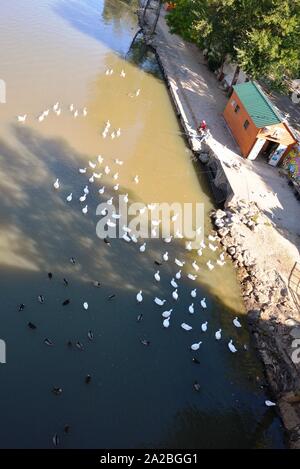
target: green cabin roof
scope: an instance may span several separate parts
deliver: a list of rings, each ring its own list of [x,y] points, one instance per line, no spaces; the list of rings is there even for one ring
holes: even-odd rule
[[[282,122],[282,118],[276,111],[269,100],[259,86],[259,85],[254,82],[249,81],[241,84],[236,85],[233,87],[235,91],[257,128],[262,128],[269,125],[277,124]]]

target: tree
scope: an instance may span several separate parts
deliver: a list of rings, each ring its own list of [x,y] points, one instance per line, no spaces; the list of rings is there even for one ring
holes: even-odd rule
[[[172,32],[177,32],[187,39],[197,43],[203,49],[207,49],[209,62],[213,68],[217,68],[223,64],[228,56],[232,62],[237,63],[244,71],[254,78],[272,76],[275,80],[282,78],[284,74],[294,76],[300,67],[300,19],[300,0],[177,0],[176,7],[168,16],[168,22]]]

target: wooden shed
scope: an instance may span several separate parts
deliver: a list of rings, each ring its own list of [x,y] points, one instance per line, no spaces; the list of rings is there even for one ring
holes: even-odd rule
[[[247,82],[233,86],[233,92],[224,111],[224,117],[231,131],[241,150],[243,157],[253,160],[259,157],[265,158],[271,165],[276,166],[282,161],[285,156],[296,143],[295,137],[281,116],[276,110],[259,85],[254,82]]]

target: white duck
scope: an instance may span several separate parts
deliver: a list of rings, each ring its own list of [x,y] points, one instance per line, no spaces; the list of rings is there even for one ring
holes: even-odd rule
[[[100,188],[98,192],[100,193],[98,194],[103,194],[105,190],[105,189],[104,185],[102,188]]]
[[[209,235],[208,237],[209,241],[215,242],[218,238],[219,237],[215,236]]]
[[[92,169],[96,168],[96,164],[93,162],[89,161],[89,165]]]
[[[135,243],[138,243],[138,240],[135,234],[131,234],[130,236],[132,241]]]
[[[197,279],[197,275],[194,275],[190,273],[187,275],[188,278],[194,281]]]
[[[170,317],[169,317],[163,320],[163,327],[168,328],[170,325]]]
[[[158,282],[160,281],[160,276],[159,269],[154,275],[155,280]]]
[[[134,181],[137,185],[139,182],[139,177],[137,174],[134,178]]]
[[[175,274],[175,277],[178,281],[181,277],[181,270],[180,270]]]
[[[211,249],[214,253],[218,248],[218,247],[210,243],[209,244],[209,249]]]
[[[87,169],[88,168],[80,168],[79,171],[79,173],[84,174],[86,173]]]
[[[208,322],[206,322],[208,321],[204,322],[201,326],[202,331],[205,332],[207,331],[207,326]]]
[[[192,290],[191,291],[191,297],[196,298],[197,294],[197,292],[196,288]]]
[[[88,211],[88,205],[86,205],[86,206],[82,208],[82,213],[86,214]]]
[[[83,305],[84,309],[87,310],[89,306],[87,302],[84,302]]]
[[[154,301],[157,305],[162,306],[164,305],[166,301],[165,299],[163,300],[162,300],[157,297],[155,297]]]
[[[168,261],[169,257],[168,256],[168,252],[166,251],[163,255],[163,259],[164,261]]]
[[[218,340],[222,339],[221,338],[221,335],[222,329],[218,329],[220,330],[216,331],[215,335],[215,339]]]
[[[192,249],[192,245],[191,241],[187,242],[186,241],[186,246],[185,246],[188,251],[191,251]]]
[[[194,314],[194,303],[192,303],[189,307],[189,312],[190,314]]]
[[[128,193],[124,195],[123,199],[125,203],[128,203],[128,199],[129,201],[128,197]]]
[[[140,303],[143,301],[142,290],[141,290],[137,293],[136,298],[137,302]]]
[[[188,331],[192,330],[192,326],[191,326],[186,323],[182,323],[181,326],[181,328],[187,331]]]
[[[88,113],[87,110],[86,106],[85,108],[84,106],[82,113],[84,117],[86,117]]]
[[[59,189],[60,185],[59,184],[59,179],[57,178],[53,185],[56,190]]]
[[[86,199],[86,194],[85,194],[79,198],[80,203],[81,202],[84,202]]]
[[[146,248],[146,242],[144,242],[140,247],[140,249],[139,247],[140,252],[145,252]]]
[[[171,286],[175,289],[178,288],[178,285],[174,279],[173,277],[170,282]]]
[[[164,239],[165,244],[166,243],[170,243],[172,240],[172,236],[171,235],[169,236],[165,238]]]
[[[89,194],[89,190],[87,185],[86,185],[83,190],[84,194],[88,195]]]
[[[119,183],[115,185],[114,184],[113,189],[116,191],[120,190],[119,189]]]
[[[66,200],[69,202],[73,201],[72,200],[72,196],[73,198],[72,193],[71,193],[67,196]]]
[[[116,136],[118,139],[121,135],[121,130],[119,127],[116,132]]]
[[[170,317],[173,310],[174,309],[170,309],[170,310],[165,311],[162,313],[162,317],[167,318],[169,318]]]
[[[119,178],[119,173],[118,172],[113,175],[113,179],[116,180]]]
[[[242,327],[241,323],[239,322],[238,317],[236,317],[233,319],[233,323],[235,327],[240,328]]]
[[[108,165],[106,165],[104,171],[107,176],[110,172],[110,169]]]
[[[200,341],[200,342],[192,344],[190,348],[194,351],[197,351],[200,347],[200,346],[202,343],[202,341]]]
[[[197,263],[195,262],[197,261],[193,261],[192,266],[193,267],[195,271],[199,271],[199,267]]]
[[[112,205],[113,199],[113,197],[109,198],[111,199],[108,199],[106,203],[109,205]]]
[[[59,107],[59,102],[56,102],[53,106],[53,108],[52,106],[53,111],[57,111]]]
[[[231,339],[228,344],[228,346],[229,350],[233,353],[237,352],[237,350],[233,343],[232,339]]]
[[[17,118],[18,122],[23,123],[26,121],[27,115],[28,114],[23,114],[25,115],[21,115],[17,116]]]
[[[202,308],[205,309],[207,308],[206,299],[207,298],[203,298],[200,303]]]
[[[130,241],[131,243],[131,238],[129,237],[127,233],[125,233],[124,235],[123,233],[122,239],[129,243]]]
[[[265,405],[268,407],[276,406],[276,403],[272,401],[268,400],[265,400]]]
[[[176,288],[172,293],[172,296],[175,301],[177,301],[179,296]]]
[[[97,158],[98,163],[101,164],[103,163],[104,159],[101,155],[98,155]]]
[[[209,270],[212,271],[214,269],[214,265],[212,263],[210,259],[206,264]]]
[[[117,165],[123,165],[123,161],[118,159],[116,159],[115,162]]]
[[[177,265],[181,267],[183,267],[185,263],[184,261],[181,261],[176,258],[175,257],[175,261],[174,261],[176,265]]]

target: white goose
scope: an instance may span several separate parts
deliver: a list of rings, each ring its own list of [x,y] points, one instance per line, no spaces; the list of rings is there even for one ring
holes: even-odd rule
[[[187,242],[186,243],[186,247],[185,245],[186,249],[186,250],[191,251],[192,249],[192,245],[191,241]]]
[[[59,107],[59,102],[56,102],[53,106],[53,108],[52,106],[53,111],[57,111]]]
[[[130,241],[131,243],[131,238],[129,237],[127,233],[124,233],[122,237],[122,239],[129,243]]]
[[[202,331],[205,332],[207,331],[207,326],[208,322],[206,322],[208,321],[204,322],[201,326]]]
[[[89,165],[92,169],[96,168],[96,164],[90,161],[89,160]]]
[[[119,173],[118,172],[113,175],[113,179],[116,180],[119,178]]]
[[[88,113],[87,110],[86,106],[85,108],[84,106],[82,113],[84,117],[86,117]]]
[[[158,282],[160,281],[160,276],[159,269],[154,275],[155,280]]]
[[[195,262],[197,261],[193,261],[192,266],[193,267],[195,271],[199,271],[199,267],[197,263]]]
[[[107,210],[105,207],[102,211],[101,209],[101,215],[105,216],[107,214]]]
[[[137,185],[139,182],[139,177],[140,176],[136,175],[133,180],[134,180],[134,181]]]
[[[100,188],[98,192],[100,193],[98,194],[103,194],[105,190],[105,186],[101,187],[103,188]]]
[[[163,300],[159,299],[161,298],[155,297],[154,301],[157,305],[162,306],[164,305],[166,301],[165,299]]]
[[[200,258],[202,255],[202,249],[201,248],[197,250],[197,253]]]
[[[138,243],[138,240],[135,234],[131,234],[130,236],[132,241],[135,243]]]
[[[112,205],[113,199],[113,197],[109,198],[111,199],[108,199],[106,203],[109,205]]]
[[[226,262],[224,261],[219,260],[221,259],[217,259],[216,263],[220,266],[221,266],[221,267],[225,265]]]
[[[94,182],[94,176],[93,175],[89,178],[89,182],[92,183]]]
[[[167,318],[169,318],[170,317],[173,310],[174,309],[169,309],[171,310],[167,310],[162,313],[162,317]]]
[[[67,196],[66,200],[69,202],[73,201],[72,200],[72,196],[73,198],[72,193],[71,193]]]
[[[170,282],[171,286],[175,289],[178,288],[178,285],[174,279],[173,277]]]
[[[218,247],[210,243],[209,244],[209,249],[211,249],[214,253],[218,248]]]
[[[119,189],[119,183],[115,185],[114,184],[113,189],[116,191],[120,190]]]
[[[178,281],[181,277],[181,270],[180,270],[175,274],[175,277]]]
[[[84,309],[87,310],[89,306],[87,302],[84,302],[83,305]]]
[[[192,330],[192,326],[191,326],[186,323],[182,323],[181,326],[181,328],[187,331],[188,331]]]
[[[120,75],[123,79],[124,78],[126,77],[126,74],[122,68]]]
[[[121,135],[121,130],[119,127],[116,132],[116,136],[118,139]]]
[[[88,211],[88,205],[86,205],[86,206],[82,208],[82,213],[86,214]]]
[[[202,308],[205,309],[207,308],[206,300],[205,296],[201,301],[200,303]]]
[[[216,331],[215,335],[215,339],[218,340],[222,339],[221,338],[221,335],[222,329],[218,329],[220,330]]]
[[[80,168],[79,171],[79,173],[84,174],[86,173],[87,169],[88,168]]]
[[[97,179],[100,179],[102,177],[102,173],[99,173],[93,172],[93,177]]]
[[[53,185],[56,190],[59,189],[60,185],[59,184],[59,179],[57,178]]]
[[[215,242],[216,240],[217,242],[218,237],[216,236],[209,235],[208,237],[209,241]]]
[[[129,201],[128,197],[128,193],[124,195],[123,199],[125,203],[128,203],[128,199]]]
[[[189,312],[190,314],[194,314],[194,303],[192,303],[189,307]]]
[[[80,203],[81,202],[84,202],[86,199],[86,194],[85,194],[79,198]]]
[[[200,248],[205,249],[206,247],[206,245],[203,239],[200,244]]]
[[[200,346],[202,343],[202,341],[200,341],[200,342],[192,344],[190,348],[194,351],[197,351],[200,347]]]
[[[110,172],[110,169],[108,165],[106,165],[104,171],[107,176]]]
[[[237,352],[237,350],[233,343],[232,339],[231,339],[228,344],[228,346],[229,350],[233,353]]]
[[[104,159],[101,155],[98,155],[97,158],[98,163],[101,164],[103,163]]]
[[[166,251],[163,255],[163,259],[164,261],[168,261],[169,257],[168,256],[168,252]]]
[[[191,291],[191,297],[196,298],[197,294],[197,292],[196,288],[192,290]]]
[[[142,290],[141,290],[137,293],[136,298],[137,302],[140,303],[143,301]]]
[[[172,240],[172,236],[171,235],[169,236],[165,238],[164,239],[165,244],[166,243],[170,243]]]
[[[83,190],[84,194],[88,195],[89,194],[89,190],[87,185],[86,185]]]
[[[115,162],[117,165],[123,165],[123,161],[118,159],[116,159]]]

